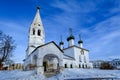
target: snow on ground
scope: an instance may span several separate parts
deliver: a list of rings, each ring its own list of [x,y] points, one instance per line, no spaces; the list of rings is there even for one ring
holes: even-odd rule
[[[68,75],[73,76],[73,77],[77,75],[77,76],[84,77],[120,77],[120,72],[120,71],[116,70],[104,70],[90,69],[71,69],[73,70],[69,69],[67,70],[66,70],[62,73],[65,73],[63,74],[67,76]],[[116,74],[118,74],[119,72],[119,75]]]
[[[13,70],[9,71],[0,71],[0,80],[44,80],[45,79],[43,75],[36,75],[34,71],[28,71],[16,70]]]
[[[119,80],[120,80],[120,74],[120,70],[106,70],[92,69],[65,69],[64,71],[57,75],[53,77],[49,78],[49,80],[55,80],[60,79],[58,80],[69,79],[73,79],[86,78],[117,78],[118,79],[119,77]]]
[[[42,75],[37,75],[36,76],[35,71],[25,71],[19,70],[5,71],[0,71],[0,80],[57,80],[72,79],[87,78],[119,78],[120,80],[120,70],[105,70],[91,69],[65,69],[65,70],[58,74],[50,78],[46,78]]]

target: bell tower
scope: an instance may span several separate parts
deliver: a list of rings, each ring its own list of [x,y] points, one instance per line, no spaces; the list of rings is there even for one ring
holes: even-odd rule
[[[38,5],[37,10],[37,11],[33,21],[30,27],[29,31],[28,42],[27,55],[31,54],[32,51],[37,47],[44,44],[45,42],[45,35],[43,25],[41,19],[39,11],[40,13],[40,8]]]

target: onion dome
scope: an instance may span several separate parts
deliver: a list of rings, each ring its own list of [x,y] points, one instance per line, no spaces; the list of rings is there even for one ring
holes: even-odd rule
[[[65,43],[61,41],[59,44],[62,45]]]
[[[79,37],[80,41],[79,39],[78,44],[83,43],[83,41],[81,39],[81,35],[79,33]]]
[[[67,41],[72,40],[70,39],[75,39],[75,38],[72,34],[72,29],[71,28],[69,29],[70,35],[67,39]]]
[[[81,40],[78,41],[79,44],[84,42]]]
[[[60,40],[59,45],[63,45],[64,43],[62,40],[62,36],[60,37],[61,41]]]
[[[72,35],[70,35],[67,39],[67,41],[72,40],[70,39],[74,39],[76,38]]]

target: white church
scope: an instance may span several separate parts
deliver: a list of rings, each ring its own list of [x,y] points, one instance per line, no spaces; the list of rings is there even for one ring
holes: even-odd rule
[[[45,33],[44,29],[40,15],[40,7],[37,7],[37,11],[33,21],[29,29],[28,42],[28,46],[26,52],[26,58],[24,60],[24,69],[26,70],[30,70],[31,68],[35,70],[38,74],[44,74],[44,72],[57,71],[57,70],[61,71],[65,69],[63,68],[92,68],[93,66],[91,62],[90,64],[89,57],[89,50],[86,49],[82,47],[83,41],[80,39],[78,42],[79,46],[76,46],[74,43],[75,38],[74,37],[72,34],[71,28],[70,30],[71,32],[67,39],[68,43],[68,47],[66,48],[64,48],[64,42],[61,40],[59,44],[59,47],[54,41],[48,42],[50,43],[45,43]]]

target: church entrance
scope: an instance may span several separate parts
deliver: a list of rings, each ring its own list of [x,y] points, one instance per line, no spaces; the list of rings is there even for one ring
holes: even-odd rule
[[[44,73],[46,71],[47,63],[48,62],[43,62],[44,69]]]
[[[55,72],[55,73],[59,72],[59,59],[56,55],[52,54],[48,54],[44,56],[43,62],[44,72],[47,73]]]

